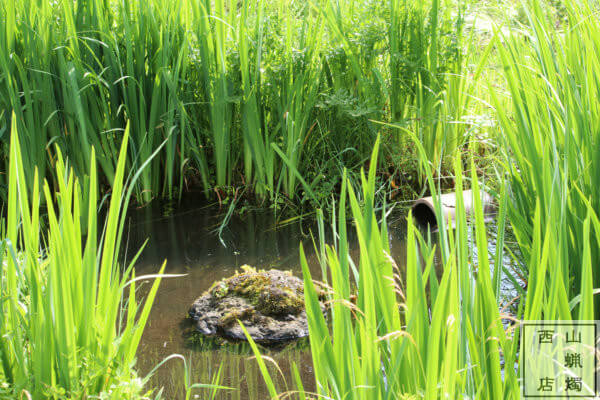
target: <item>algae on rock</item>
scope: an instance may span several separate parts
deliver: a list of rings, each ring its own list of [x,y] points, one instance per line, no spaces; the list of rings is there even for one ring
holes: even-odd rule
[[[245,336],[237,321],[242,322],[253,339],[260,342],[275,342],[308,336],[308,329],[304,305],[303,283],[301,279],[292,275],[290,271],[270,270],[257,270],[245,264],[241,272],[215,283],[200,297],[194,302],[189,311],[190,316],[196,321],[196,329],[207,335],[221,335],[229,338],[245,340]],[[318,288],[321,299],[326,295],[323,289],[319,284]]]

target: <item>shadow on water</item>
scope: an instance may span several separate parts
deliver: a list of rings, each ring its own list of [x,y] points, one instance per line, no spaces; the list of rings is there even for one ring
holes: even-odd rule
[[[263,269],[275,268],[289,270],[295,275],[301,277],[299,258],[299,243],[304,243],[313,279],[321,278],[321,271],[309,233],[318,234],[315,223],[292,223],[282,226],[270,211],[249,211],[232,217],[220,237],[215,231],[227,210],[205,204],[202,200],[187,198],[174,212],[164,205],[155,205],[130,212],[126,229],[127,257],[131,258],[147,238],[148,242],[136,265],[136,276],[156,273],[166,258],[167,262],[166,274],[186,274],[182,277],[163,279],[138,351],[138,368],[143,376],[171,354],[178,353],[185,357],[191,370],[191,383],[212,383],[220,376],[218,384],[234,388],[230,391],[224,390],[216,392],[215,399],[261,399],[269,397],[267,389],[247,343],[229,343],[216,339],[207,339],[195,333],[192,323],[186,316],[191,303],[216,281],[231,275],[245,263]],[[274,360],[278,367],[268,362],[268,367],[279,391],[295,390],[293,363],[297,366],[305,391],[314,393],[315,387],[311,356],[307,339],[282,348],[262,348],[263,353]],[[163,399],[185,399],[183,362],[174,358],[159,368],[150,382],[150,387],[164,387]],[[391,255],[402,271],[406,257],[405,250],[405,227],[403,223],[392,223],[390,230]],[[351,238],[351,257],[358,262],[357,242]],[[192,398],[211,398],[208,391],[194,390]],[[492,239],[490,253],[495,253]],[[144,294],[143,283],[140,294]]]

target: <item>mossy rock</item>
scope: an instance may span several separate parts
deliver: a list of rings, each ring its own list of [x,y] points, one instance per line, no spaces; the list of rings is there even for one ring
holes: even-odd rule
[[[295,339],[308,336],[308,327],[304,304],[303,281],[289,272],[272,269],[267,271],[263,270],[258,271],[251,267],[244,265],[241,271],[230,277],[217,282],[193,303],[188,313],[194,320],[198,331],[208,336],[219,335],[232,339],[245,340],[245,336],[237,320],[241,321],[255,342],[270,343]],[[321,286],[317,284],[320,298],[324,299],[325,293]]]

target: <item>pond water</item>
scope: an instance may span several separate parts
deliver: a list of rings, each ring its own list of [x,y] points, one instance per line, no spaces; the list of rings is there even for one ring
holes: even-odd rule
[[[146,374],[165,358],[174,353],[181,354],[187,359],[191,383],[218,383],[236,390],[218,390],[213,397],[217,399],[253,399],[268,398],[268,393],[257,365],[247,344],[225,344],[215,340],[200,341],[189,334],[194,327],[186,317],[190,304],[216,281],[231,275],[244,264],[266,269],[274,268],[292,271],[294,275],[301,277],[299,258],[299,244],[303,241],[306,251],[313,248],[310,232],[317,236],[316,224],[297,221],[285,223],[277,219],[271,211],[247,211],[240,215],[234,215],[220,235],[216,232],[228,209],[207,204],[200,198],[187,198],[171,212],[163,204],[130,211],[126,230],[127,252],[130,259],[147,238],[148,242],[136,266],[136,275],[156,273],[164,260],[167,260],[166,273],[186,275],[162,280],[138,353],[138,368],[142,374]],[[268,365],[279,390],[295,389],[293,366],[297,368],[305,390],[315,392],[311,358],[307,340],[302,340],[281,349],[263,349],[263,353],[274,360],[279,368]],[[153,387],[164,387],[163,398],[182,399],[185,395],[183,361],[174,358],[159,368],[149,384]],[[403,235],[399,230],[392,243],[395,260],[404,260],[404,245],[400,239]],[[321,278],[321,270],[313,251],[307,251],[310,268],[315,279]],[[192,398],[212,398],[211,391],[194,389]]]
[[[263,399],[269,396],[256,362],[247,343],[221,343],[216,340],[199,340],[197,335],[190,335],[194,328],[187,316],[189,305],[216,281],[234,274],[242,265],[247,264],[264,269],[274,268],[292,271],[294,275],[301,277],[299,258],[299,243],[304,243],[313,279],[321,278],[321,270],[313,249],[311,232],[318,237],[315,223],[285,222],[277,219],[272,212],[248,210],[240,215],[234,215],[220,234],[216,232],[227,211],[227,207],[220,208],[215,205],[206,205],[202,198],[187,197],[174,211],[162,204],[130,211],[126,229],[127,255],[130,259],[144,242],[149,240],[136,265],[136,275],[156,273],[165,259],[167,261],[166,274],[186,274],[181,277],[163,279],[138,351],[138,369],[144,376],[170,354],[180,354],[186,358],[190,383],[217,383],[234,389],[213,391],[195,388],[191,398],[237,399]],[[295,390],[294,371],[295,367],[306,392],[316,391],[308,340],[301,340],[281,349],[262,349],[264,355],[270,356],[277,365],[267,363],[279,391]],[[159,368],[150,381],[149,387],[164,387],[163,399],[185,399],[185,375],[183,362],[179,359],[172,359]],[[391,255],[398,264],[406,259],[404,241],[405,231],[403,223],[391,223],[390,231]],[[351,251],[352,257],[357,260],[358,252]],[[143,286],[139,295],[145,295]]]

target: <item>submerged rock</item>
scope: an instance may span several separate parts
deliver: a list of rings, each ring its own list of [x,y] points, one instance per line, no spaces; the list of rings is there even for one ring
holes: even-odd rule
[[[308,336],[308,325],[304,306],[303,281],[289,272],[280,270],[258,271],[246,265],[233,276],[217,282],[192,304],[188,314],[194,319],[198,331],[208,336],[217,335],[239,340],[247,340],[237,320],[242,322],[253,340],[264,343],[285,341]],[[325,293],[319,285],[318,289],[320,298],[323,299]]]

